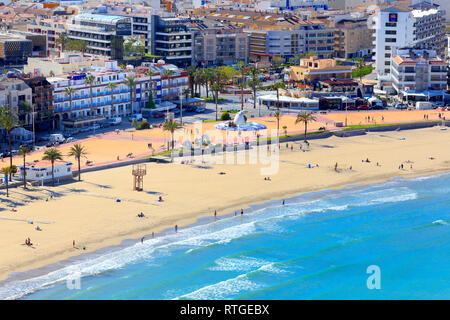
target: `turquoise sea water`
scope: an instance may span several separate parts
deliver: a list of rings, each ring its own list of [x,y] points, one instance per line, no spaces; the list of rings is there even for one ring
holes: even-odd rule
[[[327,191],[303,195],[286,201],[284,207],[277,201],[254,207],[243,215],[224,217],[215,222],[207,217],[197,225],[182,229],[176,235],[171,231],[154,239],[73,262],[47,274],[26,280],[18,280],[0,285],[0,298],[49,299],[440,299],[450,299],[450,175],[445,175],[407,180],[397,179],[381,184],[362,187],[354,186],[338,191]],[[368,290],[366,283],[369,276],[366,271],[370,265],[379,266],[381,275],[381,290]],[[81,289],[69,290],[66,285],[66,276],[81,273]]]

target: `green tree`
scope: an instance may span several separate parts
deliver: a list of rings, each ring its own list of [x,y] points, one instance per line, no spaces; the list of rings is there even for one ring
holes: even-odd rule
[[[272,87],[272,89],[276,90],[277,96],[277,106],[278,110],[280,108],[279,97],[279,90],[282,89],[286,89],[285,84],[281,82],[277,82],[279,83],[275,83]]]
[[[261,85],[261,80],[260,82],[259,75],[260,73],[257,67],[251,66],[249,71],[250,79],[248,82],[249,87],[251,87],[253,92],[253,97],[254,109],[256,109],[256,94],[258,89],[260,89]]]
[[[277,120],[277,139],[279,142],[279,124],[281,117],[282,113],[281,115],[281,112],[277,111],[274,114],[274,115]]]
[[[238,63],[238,67],[241,77],[241,81],[240,85],[241,93],[241,110],[243,110],[244,106],[244,100],[243,95],[244,97],[245,81],[246,71],[248,67],[247,66],[243,61],[241,61]]]
[[[87,75],[85,79],[85,85],[87,85],[89,87],[90,91],[90,112],[91,117],[94,117],[94,113],[93,96],[93,86],[95,82],[95,76],[91,75]]]
[[[1,168],[1,173],[4,174],[5,178],[6,188],[6,193],[8,198],[9,196],[9,182],[12,172],[11,167],[5,167]],[[8,177],[9,175],[9,179]]]
[[[65,51],[67,44],[69,41],[65,33],[61,33],[57,39],[55,41],[57,45],[61,47],[60,51],[61,50],[63,52]]]
[[[132,113],[134,112],[134,103],[136,100],[136,87],[137,83],[134,76],[129,76],[125,78],[124,83],[129,88],[130,92],[130,101],[131,105]]]
[[[72,112],[72,97],[74,90],[73,88],[69,86],[64,89],[65,95],[69,97],[69,103],[70,109]]]
[[[175,72],[172,70],[169,69],[164,72],[164,76],[167,78],[168,82],[168,87],[169,97],[170,99],[171,82],[171,78],[174,74]]]
[[[23,186],[25,190],[26,188],[26,156],[30,151],[27,147],[23,146],[22,145],[17,153],[23,157]]]
[[[68,154],[69,157],[72,156],[77,160],[78,164],[78,179],[80,182],[81,178],[81,159],[82,157],[86,157],[87,153],[87,151],[85,147],[80,144],[76,144],[72,146]]]
[[[148,85],[150,93],[152,97],[156,95],[155,92],[154,87],[155,84],[153,80],[152,79],[153,76],[156,75],[156,72],[151,69],[145,71],[145,75],[149,77],[149,80]]]
[[[295,124],[299,123],[303,123],[304,125],[305,130],[304,133],[304,139],[306,142],[307,131],[307,127],[308,123],[315,121],[317,121],[316,120],[315,116],[311,113],[304,112],[298,114],[295,121]]]
[[[16,115],[12,113],[12,110],[7,106],[0,106],[0,127],[4,128],[7,134],[8,138],[9,153],[10,159],[10,167],[12,168],[13,164],[12,163],[12,151],[11,136],[11,132],[17,125],[18,127],[18,119]],[[10,171],[10,178],[11,180],[11,175],[12,173]]]
[[[114,99],[114,90],[117,86],[117,84],[112,82],[109,82],[107,86],[107,87],[111,92],[110,91],[111,97],[111,110],[110,114],[114,114],[115,116]]]
[[[366,67],[366,64],[363,58],[354,58],[355,66],[358,71],[360,82],[362,81],[363,72]]]
[[[172,152],[171,157],[171,161],[173,161],[174,140],[174,132],[180,128],[182,127],[174,120],[172,119],[168,120],[166,120],[163,125],[163,131],[167,131],[171,133],[171,146]]]
[[[52,149],[49,149],[44,152],[44,156],[42,158],[43,160],[47,160],[51,162],[52,168],[52,185],[54,188],[54,164],[56,160],[63,160],[61,152],[58,149],[54,148],[50,148]]]

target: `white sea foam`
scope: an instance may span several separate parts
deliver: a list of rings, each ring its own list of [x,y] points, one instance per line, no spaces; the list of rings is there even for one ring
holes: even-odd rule
[[[249,291],[257,289],[262,286],[248,279],[247,274],[241,274],[239,276],[206,286],[194,291],[176,298],[174,299],[181,299],[204,300],[222,300],[227,299],[234,295],[241,293],[239,292]]]
[[[221,258],[215,261],[215,265],[209,268],[209,270],[214,271],[250,271],[261,267],[270,263],[264,260],[251,257],[243,257],[239,258]]]
[[[219,220],[214,223],[182,229],[177,233],[147,240],[143,244],[139,243],[132,246],[99,255],[93,255],[86,259],[78,261],[44,275],[24,280],[17,280],[3,283],[0,289],[0,299],[14,299],[30,293],[36,290],[68,279],[75,273],[79,273],[82,277],[99,274],[109,270],[121,268],[126,265],[170,254],[181,247],[186,247],[188,253],[198,248],[212,245],[223,244],[258,231],[277,231],[277,221],[283,219],[296,219],[304,214],[329,210],[339,211],[347,209],[349,205],[354,206],[411,200],[417,198],[417,194],[405,186],[372,191],[368,190],[348,190],[343,193],[331,194],[325,194],[322,198],[303,201],[297,200],[293,203],[288,203],[280,210],[281,206],[277,207],[262,208],[244,216],[246,223],[240,223],[240,217],[232,217],[228,219]],[[242,271],[249,271],[253,268],[264,268],[261,270],[273,272],[276,270],[271,262],[255,261],[248,260],[246,266],[242,267]],[[240,271],[237,266],[237,261],[228,261],[228,266],[222,261],[215,266],[216,270],[227,269]],[[231,279],[217,295],[225,295],[234,292],[232,288],[235,282]],[[234,280],[243,282],[243,286],[252,287],[253,283],[244,277]],[[344,196],[347,204],[335,203],[342,201]],[[198,294],[210,292],[206,289]]]
[[[434,224],[444,225],[448,225],[449,224],[445,221],[440,219],[435,221],[431,222]]]

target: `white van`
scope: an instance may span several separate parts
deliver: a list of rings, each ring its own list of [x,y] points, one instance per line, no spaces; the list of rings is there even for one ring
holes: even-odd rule
[[[122,122],[122,118],[120,117],[114,117],[110,119],[109,122],[112,125],[117,125],[121,123]]]
[[[61,134],[50,134],[50,138],[49,141],[53,143],[57,142],[59,143],[63,143],[65,140],[64,136]]]
[[[416,102],[416,109],[419,110],[433,109],[434,107],[433,103],[425,101],[420,101]]]
[[[136,120],[137,121],[141,121],[143,119],[143,115],[138,113],[139,114],[134,114],[130,119],[130,121]]]

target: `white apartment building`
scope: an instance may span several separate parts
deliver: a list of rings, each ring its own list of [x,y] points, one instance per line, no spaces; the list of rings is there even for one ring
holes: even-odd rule
[[[434,50],[413,49],[407,48],[405,49],[399,49],[392,60],[391,71],[393,88],[397,91],[398,95],[405,100],[410,100],[422,99],[432,100],[435,96],[437,101],[441,101],[447,85],[447,63],[438,57]]]
[[[405,47],[412,47],[433,50],[437,52],[438,56],[445,54],[445,33],[444,20],[443,15],[446,13],[438,8],[440,6],[427,3],[418,3],[407,7],[409,8],[394,5],[381,8],[373,20],[375,53],[376,69],[379,78],[390,75],[391,63],[393,50]]]
[[[66,127],[71,128],[77,128],[91,125],[112,117],[121,116],[130,116],[134,113],[139,111],[143,103],[142,99],[144,96],[141,87],[143,83],[148,82],[148,77],[139,74],[135,74],[132,69],[120,69],[117,65],[117,61],[105,61],[105,67],[92,67],[88,70],[83,70],[80,72],[58,75],[47,79],[54,87],[54,103],[55,123],[57,127],[62,128]],[[131,101],[131,94],[130,89],[124,82],[127,76],[133,76],[137,83],[135,88],[133,88],[133,101]],[[87,85],[85,79],[91,75],[95,77],[92,87],[92,96],[91,93],[91,86]],[[110,82],[116,84],[111,101],[111,90],[107,87]],[[67,95],[65,89],[69,87],[74,91],[71,96]]]

